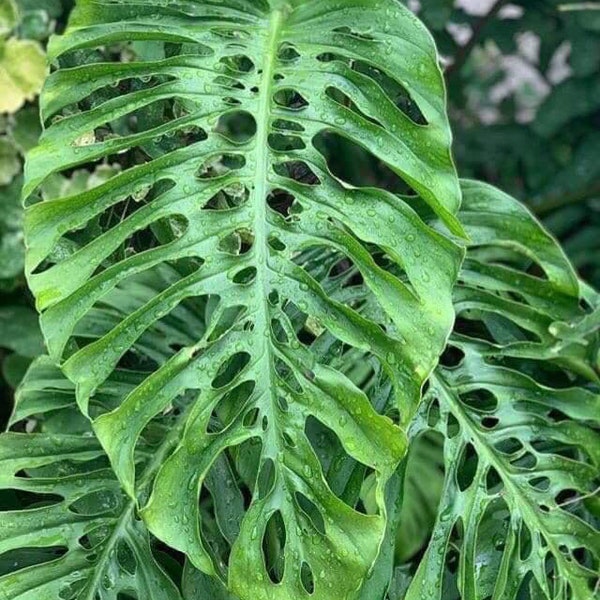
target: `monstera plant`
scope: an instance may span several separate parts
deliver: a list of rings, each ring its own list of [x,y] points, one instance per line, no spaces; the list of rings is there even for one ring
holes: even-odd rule
[[[28,283],[37,303],[48,355],[35,360],[20,388],[9,431],[0,437],[0,597],[12,600],[152,600],[201,599],[275,600],[590,599],[597,590],[600,541],[596,492],[599,477],[598,296],[578,278],[555,241],[518,202],[485,184],[459,180],[453,163],[443,77],[431,36],[397,0],[79,0],[64,34],[53,38],[48,49],[53,67],[41,99],[44,134],[27,158],[25,188]],[[360,152],[386,169],[388,186],[375,185],[359,173],[341,173],[336,152]],[[52,181],[79,168],[95,172],[103,165],[111,168],[84,189],[65,194]]]

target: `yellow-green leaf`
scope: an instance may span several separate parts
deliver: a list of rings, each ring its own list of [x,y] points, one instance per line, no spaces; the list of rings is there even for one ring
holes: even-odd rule
[[[10,38],[0,48],[0,88],[2,92],[0,96],[0,112],[14,113],[21,108],[26,101],[31,101],[39,94],[45,78],[47,68],[45,54],[41,46],[36,42],[29,40],[19,40],[15,38]]]

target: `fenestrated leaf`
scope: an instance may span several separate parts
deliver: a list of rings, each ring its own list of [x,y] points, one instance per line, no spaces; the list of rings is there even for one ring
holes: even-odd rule
[[[49,418],[43,433],[3,433],[0,437],[0,490],[23,494],[19,506],[8,506],[0,499],[0,570],[0,597],[12,600],[62,599],[67,600],[117,600],[124,593],[137,600],[178,600],[180,596],[176,587],[156,563],[150,548],[150,537],[143,523],[137,518],[135,501],[124,495],[102,448],[89,429],[77,435],[71,412],[68,435],[52,425],[50,415],[60,408],[76,410],[74,386],[54,367],[53,379],[48,377],[53,368],[43,356],[31,368],[17,397],[16,415],[35,415],[39,421]],[[143,458],[146,469],[136,493],[142,494],[160,461],[153,462],[151,454]],[[62,400],[58,405],[55,400],[55,391],[61,390]],[[154,449],[159,457],[166,448]]]
[[[165,460],[142,515],[152,532],[208,573],[221,572],[205,536],[211,520],[199,518],[198,499],[218,458],[227,454],[256,457],[254,468],[243,472],[251,501],[230,552],[229,588],[243,599],[312,598],[352,597],[377,556],[385,528],[384,486],[406,451],[405,432],[373,409],[367,396],[340,370],[318,360],[312,339],[327,330],[337,345],[358,348],[380,364],[404,426],[419,404],[421,387],[435,365],[452,323],[451,292],[462,254],[446,235],[433,230],[399,197],[379,189],[350,187],[332,175],[320,149],[323,136],[340,135],[374,156],[423,198],[452,232],[462,232],[454,215],[461,197],[451,158],[443,82],[430,36],[406,9],[393,1],[351,0],[342,4],[328,0],[189,2],[173,5],[149,0],[133,3],[80,2],[67,33],[51,42],[52,60],[65,61],[72,52],[124,41],[143,41],[137,61],[119,64],[91,63],[53,73],[42,99],[44,121],[53,121],[28,159],[26,196],[55,174],[120,153],[127,168],[92,190],[32,205],[27,214],[29,281],[42,314],[42,326],[50,352],[77,387],[78,402],[85,413],[97,389],[132,356],[129,350],[149,328],[164,321],[179,304],[187,302],[189,315],[201,309],[207,325],[198,339],[168,348],[169,354],[113,411],[94,418],[94,427],[126,492],[135,495],[134,448],[147,424],[187,390],[197,396],[177,450]],[[377,514],[360,514],[331,491],[305,430],[310,416],[334,432],[348,456],[375,472]],[[78,324],[104,303],[108,292],[135,275],[168,261],[178,272],[154,297],[132,297],[98,340],[89,342],[77,332]],[[328,249],[341,253],[340,265],[353,264],[379,310],[366,317],[352,301],[331,299],[303,262],[306,249]],[[266,571],[263,541],[273,534],[272,543],[285,544],[283,572]],[[391,101],[388,90],[401,97],[406,114]]]
[[[560,598],[589,599],[596,584],[600,545],[600,534],[583,515],[583,501],[597,486],[600,440],[597,430],[600,396],[581,387],[569,387],[574,372],[596,377],[586,364],[585,343],[580,336],[560,340],[552,324],[558,320],[569,322],[583,318],[576,276],[560,249],[523,206],[490,186],[464,181],[463,221],[472,243],[455,295],[458,325],[442,364],[432,377],[428,399],[412,433],[433,427],[446,437],[444,450],[446,478],[437,520],[430,543],[407,594],[407,600],[446,598],[440,591],[455,578],[450,595],[471,600],[511,600],[522,597],[555,600]]]

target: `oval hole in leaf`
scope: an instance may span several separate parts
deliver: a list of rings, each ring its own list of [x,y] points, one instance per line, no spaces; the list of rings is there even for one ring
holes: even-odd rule
[[[284,574],[285,560],[286,531],[284,522],[280,511],[276,510],[271,516],[266,526],[262,544],[262,549],[265,567],[271,581],[276,584],[280,583],[283,579]]]

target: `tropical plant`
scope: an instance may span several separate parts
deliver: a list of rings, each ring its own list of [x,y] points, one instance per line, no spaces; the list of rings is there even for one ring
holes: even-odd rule
[[[9,600],[230,599],[445,599],[590,598],[599,582],[600,539],[595,491],[600,460],[598,426],[598,298],[580,281],[557,243],[521,204],[488,185],[459,180],[452,159],[444,83],[432,37],[414,15],[395,0],[207,0],[79,1],[65,33],[50,40],[49,55],[54,67],[40,100],[45,132],[27,158],[25,178],[26,275],[38,309],[47,352],[32,363],[18,391],[9,431],[0,437],[0,591]],[[340,168],[337,151],[365,155],[385,173],[386,186]]]

